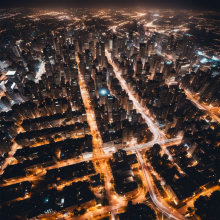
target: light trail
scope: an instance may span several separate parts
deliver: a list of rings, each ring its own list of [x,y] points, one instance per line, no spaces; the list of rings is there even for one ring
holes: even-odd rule
[[[125,81],[121,76],[121,75],[120,71],[119,71],[117,66],[113,63],[111,59],[110,54],[107,50],[105,50],[108,60],[108,61],[112,66],[116,75],[117,78],[121,84],[122,88],[125,90],[128,95],[130,100],[132,100],[135,107],[138,112],[141,113],[142,116],[145,120],[154,136],[153,140],[150,142],[148,143],[151,144],[151,145],[161,140],[161,138],[162,136],[164,141],[165,139],[164,134],[160,131],[158,127],[156,126],[146,114],[143,107],[142,107],[132,94],[127,85]]]
[[[198,108],[202,110],[203,110],[207,111],[210,116],[216,120],[214,121],[218,121],[216,122],[220,123],[220,118],[218,116],[211,112],[212,108],[213,107],[209,107],[202,104],[197,101],[199,100],[197,100],[186,90],[185,89],[185,93],[188,99]]]
[[[78,74],[80,88],[83,101],[86,111],[87,115],[87,119],[89,126],[90,124],[90,129],[92,136],[94,150],[97,152],[94,151],[95,155],[98,156],[103,154],[102,148],[103,144],[101,135],[98,129],[98,127],[96,121],[95,113],[93,107],[90,103],[90,100],[89,93],[84,80],[84,76],[81,74],[79,66],[79,60],[78,55],[76,59],[78,65],[79,75]],[[102,167],[100,164],[100,169],[101,167],[103,174],[104,172],[105,180],[105,188],[108,200],[112,207],[113,204],[112,201],[111,189],[110,176],[106,168],[106,166],[103,162],[101,159],[101,161]],[[112,211],[111,218],[112,220],[116,220],[115,219],[114,209]]]
[[[121,76],[121,74],[117,67],[112,61],[110,55],[106,49],[106,54],[109,62],[113,67],[115,74],[117,78],[121,84],[122,88],[125,90],[129,97],[129,99],[133,101],[135,107],[142,115],[142,116],[145,120],[154,136],[153,140],[148,143],[141,145],[145,147],[155,144],[156,142],[161,143],[169,143],[169,140],[164,140],[166,139],[163,134],[145,113],[142,106],[139,103],[134,97],[128,87],[125,81]],[[186,218],[177,212],[176,211],[172,211],[166,202],[162,200],[163,199],[158,200],[153,188],[152,182],[150,178],[150,174],[146,168],[146,167],[140,154],[137,150],[138,150],[138,146],[133,146],[133,150],[137,149],[136,150],[136,155],[139,160],[142,167],[143,172],[145,180],[148,186],[149,192],[152,199],[152,200],[159,210],[163,211],[162,212],[167,214],[167,216],[171,217],[177,220],[186,220]],[[175,141],[182,139],[183,138],[179,137]]]
[[[153,181],[152,179],[151,181],[151,176],[148,170],[140,153],[137,150],[136,154],[139,161],[142,167],[143,172],[145,180],[147,184],[151,198],[154,203],[160,211],[164,213],[170,218],[172,218],[176,220],[187,220],[187,218],[186,218],[177,212],[170,209],[170,206],[161,198],[160,194],[158,195],[155,191],[152,183]],[[158,198],[159,196],[159,200]]]
[[[153,25],[153,22],[158,20],[157,19],[154,19],[154,20],[144,25],[144,26],[149,27],[153,26],[155,27],[157,26]]]
[[[96,122],[94,111],[90,103],[89,94],[84,81],[84,76],[79,72],[79,83],[83,101],[86,109],[87,115],[87,120],[90,126],[91,132],[93,139],[94,147],[97,151],[95,157],[91,158],[68,162],[66,162],[49,167],[47,169],[52,169],[65,166],[72,164],[94,159],[99,159],[111,156],[110,154],[103,155],[102,146],[102,140]],[[149,127],[154,135],[154,139],[147,143],[129,147],[123,150],[129,151],[136,150],[141,150],[149,148],[156,142],[162,145],[173,144],[180,141],[181,139],[180,137],[173,139],[165,140],[162,133],[158,128],[145,113],[144,109],[137,101],[131,93],[128,88],[125,81],[121,78],[119,70],[116,74],[123,87],[129,96],[129,98],[133,101],[134,105],[138,111],[142,114],[142,116],[146,121]],[[105,183],[106,187],[106,191],[110,201],[114,201],[111,205],[100,210],[104,211],[111,210],[111,219],[115,219],[114,210],[125,206],[126,201],[122,200],[118,203],[119,200],[117,195],[115,199],[111,199],[115,197],[110,192],[111,185],[110,180],[110,175],[107,170],[107,169],[104,163],[103,172],[106,178]],[[135,201],[140,202],[144,201],[144,195],[141,195],[136,198]],[[39,178],[46,172],[42,172],[37,176],[32,178],[33,180]],[[117,70],[115,65],[111,61],[110,63],[115,66],[113,68]],[[91,211],[85,215],[91,215]],[[100,211],[94,213],[100,213]],[[77,63],[79,64],[79,60]],[[83,214],[83,218],[85,217]],[[156,202],[155,203],[157,206]]]
[[[78,76],[79,84],[83,102],[84,104],[87,116],[87,121],[90,126],[91,136],[92,134],[93,145],[95,148],[96,152],[92,152],[95,153],[97,154],[95,155],[102,155],[102,145],[103,145],[101,136],[97,126],[96,119],[93,107],[90,103],[90,100],[89,93],[84,80],[84,76],[81,74],[79,66],[79,59],[77,55],[76,57],[76,61],[78,65]]]
[[[84,159],[83,158],[79,159],[70,159],[62,161],[60,161],[56,164],[51,166],[49,166],[43,169],[43,171],[38,174],[39,175],[33,177],[33,175],[28,176],[13,180],[14,181],[10,180],[6,183],[4,183],[0,184],[0,186],[6,186],[25,181],[32,180],[32,179],[35,180],[39,179],[43,176],[41,175],[45,175],[47,170],[55,169],[60,168],[67,166],[68,166],[83,162],[90,160],[98,160],[107,159],[112,157],[112,153],[106,153],[108,154],[104,154]],[[169,139],[167,140],[158,142],[158,144],[160,144],[162,149],[166,149],[166,147],[174,145],[180,144],[181,140],[181,138],[179,137],[177,138]],[[128,152],[137,150],[141,151],[142,150],[147,150],[153,146],[148,143],[144,143],[146,144],[142,144],[128,147],[123,149],[124,150]]]

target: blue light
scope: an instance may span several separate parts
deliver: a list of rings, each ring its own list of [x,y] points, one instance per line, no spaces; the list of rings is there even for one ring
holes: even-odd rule
[[[167,60],[165,61],[167,65],[171,65],[172,63],[172,61]]]
[[[109,93],[108,89],[104,88],[100,88],[102,89],[99,89],[99,95],[101,96],[105,96],[109,94]]]
[[[105,90],[101,90],[101,92],[99,92],[103,95],[106,95],[107,94]]]

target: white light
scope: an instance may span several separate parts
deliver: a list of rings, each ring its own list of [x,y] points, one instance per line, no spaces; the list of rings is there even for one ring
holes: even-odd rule
[[[214,56],[212,56],[212,60],[218,60],[218,58]]]
[[[200,62],[200,63],[204,63],[208,62],[207,58],[203,58]]]
[[[104,96],[108,94],[108,93],[107,89],[100,89],[99,94],[100,92],[100,95]]]
[[[199,51],[197,51],[198,56],[199,55],[203,55],[203,52]]]

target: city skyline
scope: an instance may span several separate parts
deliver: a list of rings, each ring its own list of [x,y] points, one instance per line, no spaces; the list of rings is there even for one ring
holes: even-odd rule
[[[220,168],[220,26],[219,12],[212,11],[160,9],[156,10],[141,8],[98,9],[69,7],[65,9],[13,8],[1,9],[0,38],[0,119],[0,215],[2,220],[28,219],[103,220],[164,219],[187,220],[200,218],[201,220],[218,219],[219,214]]]
[[[39,8],[53,9],[60,8],[64,9],[68,7],[77,8],[82,8],[105,9],[114,9],[116,10],[122,8],[143,8],[147,10],[152,9],[152,10],[165,9],[191,10],[211,10],[219,12],[219,8],[220,4],[218,0],[212,0],[208,2],[204,0],[192,0],[194,1],[187,0],[183,2],[182,1],[166,0],[168,1],[158,0],[153,1],[147,0],[139,0],[135,1],[129,0],[123,0],[119,2],[114,0],[108,2],[99,0],[95,0],[91,2],[90,0],[74,1],[76,0],[63,0],[65,1],[53,0],[54,1],[48,0],[46,1],[40,0],[36,2],[31,2],[27,0],[22,0],[18,2],[15,0],[11,0],[2,2],[2,8],[25,7],[30,8],[34,7]]]

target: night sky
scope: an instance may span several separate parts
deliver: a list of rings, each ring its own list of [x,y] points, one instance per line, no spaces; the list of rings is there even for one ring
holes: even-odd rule
[[[156,8],[161,9],[159,8],[174,9],[190,9],[194,10],[198,9],[211,10],[220,11],[220,0],[164,0],[0,0],[1,8],[12,7],[45,7],[49,8],[60,7],[90,7],[94,8],[125,7],[137,7]]]

